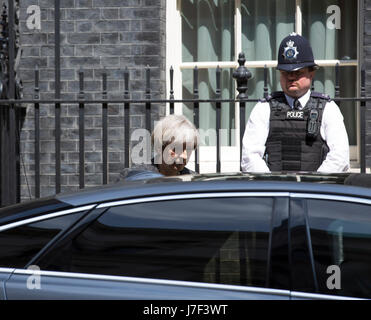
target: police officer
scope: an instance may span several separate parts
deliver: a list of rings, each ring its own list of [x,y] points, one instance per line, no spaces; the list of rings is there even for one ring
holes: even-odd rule
[[[270,96],[256,104],[249,117],[243,139],[241,167],[243,171],[252,172],[289,171],[316,171],[325,173],[344,172],[349,169],[349,142],[342,115],[339,108],[327,95],[310,91],[312,81],[318,66],[314,61],[313,53],[309,43],[303,36],[292,33],[283,39],[279,47],[277,68],[280,72],[280,83],[283,91],[273,92]]]

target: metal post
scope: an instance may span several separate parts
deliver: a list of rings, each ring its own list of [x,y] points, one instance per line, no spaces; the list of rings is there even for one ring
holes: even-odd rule
[[[233,73],[233,78],[235,78],[237,83],[237,90],[239,93],[237,97],[240,101],[240,161],[242,154],[242,141],[245,129],[246,105],[244,100],[248,98],[247,92],[248,88],[248,81],[251,77],[251,73],[244,65],[246,61],[244,53],[240,53],[238,60],[239,66]]]
[[[56,181],[55,185],[56,189],[56,193],[60,193],[61,189],[61,120],[61,116],[60,103],[56,103],[55,106],[55,161]],[[55,0],[55,4],[54,8],[55,14],[55,99],[60,99],[60,0]]]
[[[34,120],[35,122],[35,151],[34,149],[35,155],[35,194],[36,198],[40,198],[40,116],[39,103],[37,102],[34,104],[35,108]],[[35,72],[35,82],[34,95],[34,99],[37,100],[40,98],[39,91],[39,70],[38,65],[36,65]]]
[[[366,102],[365,100],[361,100],[360,107],[360,128],[361,132],[360,139],[360,165],[361,173],[365,173],[366,171]],[[365,70],[364,66],[362,66],[361,73],[361,98],[365,98],[366,94],[365,83]]]
[[[79,186],[80,188],[84,188],[85,184],[85,159],[84,155],[85,151],[84,148],[84,144],[85,136],[84,138],[85,124],[85,118],[84,103],[80,101],[79,106]],[[80,67],[79,74],[79,86],[80,90],[79,95],[79,100],[84,100],[84,73],[82,69]]]
[[[0,109],[0,178],[1,182],[0,189],[0,205],[3,206],[10,204],[9,199],[10,190],[9,189],[9,169],[8,165],[9,161],[9,150],[8,127],[8,106],[2,105]]]
[[[221,171],[221,167],[220,150],[221,149],[220,142],[221,122],[221,102],[219,101],[217,102],[216,103],[216,155],[217,159],[216,166],[216,172],[220,172]],[[220,99],[221,97],[221,70],[218,65],[216,71],[216,99]]]
[[[339,98],[340,96],[340,68],[339,63],[336,63],[335,70],[335,98]],[[340,105],[340,103],[338,100],[338,105]]]
[[[366,1],[359,1],[359,39],[358,43],[359,57],[359,63],[361,67],[361,97],[364,98],[366,97],[366,88],[365,84],[366,80],[365,61],[365,39],[366,35],[365,28],[365,13]],[[366,111],[366,100],[360,102],[360,128],[361,132],[360,141],[360,163],[361,173],[366,173]]]
[[[19,172],[19,155],[16,151],[16,124],[15,105],[10,103],[9,108],[9,177],[9,185],[8,187],[10,191],[10,203],[15,203],[20,201],[20,186],[18,182],[19,178],[16,173]],[[9,88],[8,97],[10,99],[15,99],[15,75],[14,71],[15,53],[15,18],[14,1],[12,0],[8,2],[8,28],[9,42],[8,51],[9,55],[8,66],[9,67],[8,72],[9,77],[8,88]]]
[[[3,206],[10,204],[9,201],[9,169],[8,165],[9,161],[9,149],[8,128],[9,124],[8,117],[8,111],[9,107],[6,105],[2,105],[0,109],[0,205]],[[4,85],[7,81],[6,75],[7,69],[7,58],[8,54],[7,52],[8,44],[7,40],[8,36],[7,13],[7,8],[5,4],[3,4],[2,18],[0,24],[1,22],[1,40],[0,53],[1,71],[0,75],[2,83],[0,95],[1,99],[7,99],[8,93]]]
[[[264,98],[267,98],[268,96],[268,88],[267,84],[268,80],[268,70],[267,65],[264,65],[264,90],[263,88],[264,92]]]
[[[102,105],[102,154],[103,166],[103,170],[102,175],[103,173],[102,181],[103,185],[108,183],[108,105],[105,101]],[[105,70],[102,75],[102,97],[104,100],[107,99],[107,74]]]
[[[199,99],[198,82],[198,70],[197,66],[196,66],[193,71],[193,97],[195,101],[194,104],[194,124],[197,129],[199,129],[199,103],[197,100]],[[195,170],[198,174],[200,170],[199,167],[200,160],[199,162],[199,146],[198,146],[195,151]]]
[[[124,140],[125,150],[125,162],[124,167],[129,169],[130,165],[130,136],[129,138],[130,132],[130,103],[125,101],[124,105],[124,136],[125,142]],[[129,100],[130,99],[129,88],[129,76],[130,74],[128,69],[126,66],[124,73],[124,98],[125,100]]]
[[[8,11],[8,22],[9,48],[8,46],[9,54],[9,94],[8,98],[10,99],[14,99],[15,97],[15,76],[14,72],[15,52],[15,24],[14,22],[15,18],[14,5],[14,1],[12,0],[7,2],[9,6]]]
[[[174,70],[172,66],[171,65],[170,72],[170,100],[174,100],[174,95],[173,84]],[[170,114],[173,114],[174,112],[174,102],[170,102]]]
[[[146,113],[145,111],[145,116],[146,130],[151,131],[151,102],[149,101],[150,102],[146,102],[145,107]],[[145,74],[146,74],[146,88],[145,93],[146,91],[145,98],[148,100],[152,99],[151,98],[150,79],[150,70],[149,66],[147,66]]]

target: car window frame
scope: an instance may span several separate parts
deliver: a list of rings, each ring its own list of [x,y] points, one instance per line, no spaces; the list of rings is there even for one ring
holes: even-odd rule
[[[291,299],[314,299],[337,300],[364,300],[364,298],[356,297],[333,295],[323,294],[318,292],[318,288],[317,277],[314,265],[314,258],[312,245],[312,241],[310,233],[309,216],[308,214],[307,199],[323,200],[332,201],[337,201],[350,203],[365,204],[371,206],[371,199],[360,196],[354,195],[328,194],[319,194],[311,192],[306,193],[302,192],[290,192],[290,207],[293,200],[302,202],[303,208],[301,215],[302,227],[305,228],[306,237],[308,242],[307,248],[310,261],[310,265],[312,269],[312,274],[314,281],[314,285],[317,292],[305,292],[291,289]],[[293,273],[294,265],[290,263],[290,268]],[[292,253],[291,250],[291,240],[290,243],[290,258]],[[290,219],[292,213],[290,209]],[[291,225],[290,227],[290,233],[291,231]]]
[[[31,265],[33,265],[33,261],[49,247],[59,240],[58,239],[68,232],[69,229],[80,220],[84,218],[97,204],[91,204],[57,211],[50,213],[42,214],[21,220],[16,221],[5,224],[0,226],[0,233],[6,231],[17,228],[23,226],[45,221],[51,219],[60,217],[79,213],[83,213],[82,217],[79,218],[70,225],[59,232],[54,236],[26,263],[24,268],[27,268]],[[1,267],[0,269],[11,269],[15,270],[15,267],[10,266],[8,267]]]
[[[67,215],[72,214],[83,211],[88,211],[92,209],[97,205],[94,204],[90,204],[92,205],[87,205],[80,207],[65,210],[52,212],[53,213],[41,214],[41,215],[13,222],[8,223],[0,226],[0,232],[15,228],[21,226],[38,222],[42,222],[42,221]]]
[[[282,264],[285,270],[284,274],[285,288],[276,288],[279,289],[290,290],[290,276],[291,272],[290,268],[289,247],[289,210],[290,200],[289,196],[285,197],[276,197],[274,203],[274,208],[272,208],[272,218],[269,239],[268,257],[267,264],[267,280],[266,287],[272,288],[272,282],[276,283],[279,281],[277,273],[272,271],[272,270],[277,263],[277,258],[275,257],[280,255],[276,248],[272,249],[273,243],[276,244],[283,240],[284,244],[284,248],[282,249],[285,253],[284,258],[285,262]],[[282,282],[282,273],[280,279]],[[278,262],[281,263],[282,261]]]
[[[185,300],[192,299],[212,300],[217,299],[230,300],[234,299],[243,300],[249,299],[290,300],[290,291],[288,290],[236,285],[218,284],[186,281],[144,278],[80,273],[70,272],[49,271],[43,270],[37,271],[37,275],[41,280],[41,286],[39,290],[30,290],[22,287],[18,283],[26,283],[30,276],[35,276],[34,270],[20,269],[14,269],[8,280],[6,280],[4,286],[7,293],[6,299],[87,299],[132,299],[133,296],[140,300],[145,299],[153,299],[153,292],[156,291],[161,294],[161,299],[168,299],[172,300],[177,299]],[[103,285],[109,292],[103,292],[92,290],[91,287]],[[195,290],[202,291],[202,295],[193,295]],[[56,282],[63,283],[62,287],[55,287]],[[71,286],[76,288],[71,296]]]
[[[214,191],[212,192],[202,192],[179,194],[168,194],[152,196],[142,196],[134,198],[110,201],[101,203],[96,206],[88,216],[73,228],[61,239],[41,255],[38,256],[34,263],[42,266],[44,258],[48,255],[54,255],[65,243],[69,241],[70,237],[74,237],[81,232],[83,232],[89,225],[95,221],[108,210],[113,207],[129,204],[143,203],[156,201],[179,200],[211,198],[234,197],[269,197],[274,199],[275,202],[277,198],[285,198],[289,201],[289,192],[273,191],[222,191],[220,192]],[[262,287],[257,287],[257,288],[277,290],[281,290],[285,291],[287,289],[281,289]],[[272,239],[272,223],[270,224],[269,241]],[[288,216],[288,212],[275,219],[275,222],[283,217]],[[90,276],[93,274],[83,273],[78,273],[84,275]],[[271,256],[270,251],[267,262],[267,269],[268,267],[268,261]],[[71,272],[61,271],[55,271],[68,274]],[[113,276],[118,277],[129,278],[124,276]],[[163,280],[166,281],[179,281],[177,280]],[[244,287],[256,288],[250,286],[241,286]],[[199,282],[207,285],[212,283],[207,283]],[[106,275],[96,274],[98,276],[104,276]],[[272,216],[274,215],[273,208],[272,209]],[[150,280],[153,278],[144,278]],[[267,273],[267,279],[269,274]],[[225,284],[219,284],[222,286]]]

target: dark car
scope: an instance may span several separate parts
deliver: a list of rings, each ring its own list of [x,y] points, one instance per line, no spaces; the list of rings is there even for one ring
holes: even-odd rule
[[[0,209],[0,298],[5,299],[252,299],[327,299],[371,298],[371,189],[366,186],[370,180],[367,175],[271,174],[254,175],[237,173],[231,174],[187,175],[180,178],[156,178],[131,182],[42,199]]]

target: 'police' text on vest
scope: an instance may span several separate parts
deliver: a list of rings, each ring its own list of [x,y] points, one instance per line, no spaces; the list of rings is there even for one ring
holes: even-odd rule
[[[304,119],[304,112],[302,111],[287,111],[286,118],[289,119]]]

